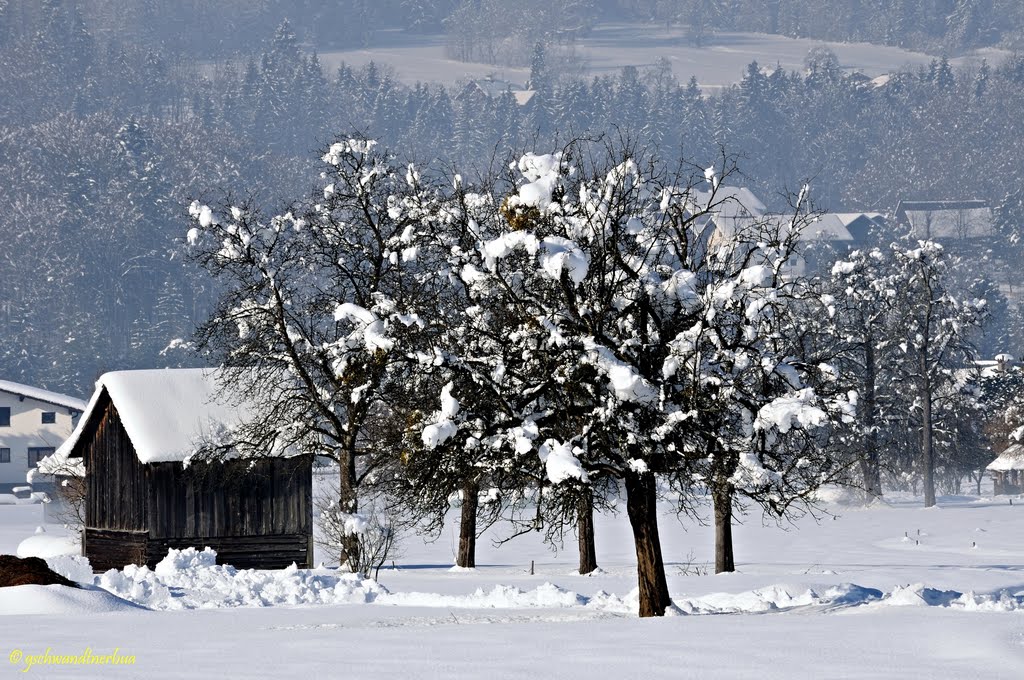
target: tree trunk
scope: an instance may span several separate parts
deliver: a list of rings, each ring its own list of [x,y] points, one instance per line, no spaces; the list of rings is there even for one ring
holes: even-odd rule
[[[579,574],[589,574],[597,569],[594,523],[593,490],[588,487],[579,501],[577,509],[577,528],[579,548]]]
[[[355,456],[351,450],[346,450],[341,453],[339,464],[339,506],[342,512],[352,514],[358,512],[357,482]],[[341,538],[342,558],[342,564],[347,563],[350,569],[354,572],[361,570],[358,534],[346,535]]]
[[[671,603],[661,550],[657,518],[655,476],[649,473],[640,474],[629,472],[625,475],[625,486],[627,498],[627,511],[634,537],[636,551],[639,593],[639,615],[643,617],[662,616]]]
[[[461,513],[459,547],[457,558],[457,566],[464,568],[475,568],[475,552],[477,529],[477,513],[479,498],[479,484],[475,481],[464,483],[462,491]]]
[[[921,355],[922,389],[921,393],[922,411],[922,477],[925,507],[931,507],[936,505],[934,475],[934,466],[932,433],[932,398],[930,377],[928,371],[928,348],[927,340]]]
[[[732,486],[727,483],[723,483],[716,486],[712,493],[714,510],[715,532],[715,573],[734,572],[735,566],[732,533],[732,511],[733,491]]]
[[[879,463],[877,437],[877,429],[875,425],[876,405],[876,373],[874,343],[873,338],[869,337],[866,344],[865,361],[865,374],[862,404],[865,431],[862,454],[860,458],[866,500],[869,502],[882,496]]]

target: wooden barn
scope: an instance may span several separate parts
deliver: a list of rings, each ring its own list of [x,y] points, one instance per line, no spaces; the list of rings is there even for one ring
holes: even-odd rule
[[[1006,448],[987,468],[993,480],[993,490],[995,495],[1014,495],[1024,492],[1024,446],[1020,443],[1013,443]]]
[[[218,396],[217,371],[207,369],[170,369],[114,372],[103,375],[74,433],[54,455],[55,464],[83,464],[86,483],[83,553],[97,571],[133,563],[153,566],[166,556],[169,548],[210,547],[218,552],[218,561],[242,568],[283,568],[294,562],[301,567],[312,567],[312,483],[311,458],[304,456],[184,464],[197,448],[253,414],[245,405],[231,404]]]

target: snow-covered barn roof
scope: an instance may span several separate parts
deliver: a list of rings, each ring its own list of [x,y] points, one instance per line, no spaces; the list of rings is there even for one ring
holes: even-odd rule
[[[980,200],[966,200],[954,201],[901,201],[897,207],[896,220],[910,228],[912,237],[920,239],[955,239],[989,237],[994,235],[994,215],[987,202]]]
[[[999,471],[1024,470],[1024,445],[1018,443],[1014,443],[1009,446],[992,462],[986,468],[987,470],[994,471]]]
[[[109,396],[140,461],[144,463],[186,461],[202,445],[245,422],[253,416],[255,410],[248,405],[227,400],[221,393],[219,379],[220,371],[216,369],[159,369],[153,370],[119,371],[104,374],[96,383],[96,389],[71,437],[47,461],[47,467],[66,465],[69,457],[80,455],[75,449],[94,416],[99,417],[103,394]]]
[[[86,403],[80,399],[30,386],[0,379],[0,391],[22,397],[31,399],[81,412],[85,409]]]

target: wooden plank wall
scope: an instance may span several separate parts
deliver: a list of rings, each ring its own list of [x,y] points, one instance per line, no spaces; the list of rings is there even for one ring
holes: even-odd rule
[[[146,562],[151,567],[164,558],[170,548],[183,549],[189,547],[194,547],[200,550],[208,546],[217,551],[217,564],[230,564],[240,569],[278,569],[286,567],[295,562],[299,568],[311,568],[313,556],[309,549],[307,536],[300,534],[289,535],[208,537],[204,538],[149,539],[146,545]]]
[[[180,463],[154,463],[146,466],[147,483],[151,493],[148,512],[150,538],[155,539],[175,539],[189,537],[225,537],[264,536],[308,534],[312,532],[312,475],[310,458],[304,457],[297,459],[266,459],[258,461],[231,461],[223,463],[198,463],[184,469]]]
[[[107,530],[138,531],[148,530],[148,491],[145,471],[124,428],[116,409],[108,397],[104,396],[105,400],[93,438],[85,443],[84,452],[87,475],[86,504],[86,523],[88,527]]]
[[[230,564],[238,568],[278,569],[286,567],[294,562],[301,568],[312,568],[312,555],[308,547],[308,537],[299,534],[272,536],[224,537],[161,539],[150,539],[145,532],[111,531],[88,528],[84,532],[85,550],[94,571],[101,572],[111,569],[121,569],[128,564],[147,565],[152,568],[165,557],[170,548],[182,549],[192,547],[199,549],[210,547],[217,551],[217,563]]]
[[[129,564],[147,564],[148,535],[144,532],[132,531],[109,531],[90,528],[84,530],[84,554],[88,557],[93,570],[98,573],[110,569],[120,569]],[[156,566],[154,562],[148,566]]]

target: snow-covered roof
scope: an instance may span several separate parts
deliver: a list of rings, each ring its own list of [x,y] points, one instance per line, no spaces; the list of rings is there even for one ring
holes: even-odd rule
[[[987,470],[996,471],[1024,470],[1024,446],[1020,443],[1014,443],[1009,446],[991,463],[986,468]]]
[[[851,243],[863,240],[870,225],[875,224],[881,216],[877,213],[822,213],[804,226],[801,235],[804,240],[810,240]],[[724,236],[729,236],[745,228],[760,224],[777,229],[782,236],[788,234],[794,218],[792,213],[785,214],[764,214],[752,217],[736,217],[730,220],[717,220],[716,224],[722,231]]]
[[[975,360],[973,363],[974,367],[980,372],[981,377],[990,378],[1008,374],[1019,370],[1016,360],[1010,354],[999,354],[995,360]]]
[[[837,214],[827,213],[819,216],[812,222],[806,225],[801,236],[808,239],[849,242],[855,240],[848,227],[848,222]]]
[[[720,218],[744,218],[764,215],[767,209],[765,205],[746,187],[720,186],[713,192],[693,191],[690,198],[691,208],[694,212],[709,210]]]
[[[75,448],[96,412],[104,394],[108,395],[113,404],[141,463],[184,461],[194,454],[198,448],[250,419],[256,410],[245,404],[237,403],[222,397],[219,380],[220,371],[216,369],[158,369],[153,370],[120,371],[103,374],[96,384],[96,389],[71,437],[58,449],[48,467],[67,462],[67,457],[76,455]]]
[[[81,412],[85,409],[86,403],[80,399],[30,386],[0,379],[0,391],[63,407]]]
[[[886,226],[886,217],[882,213],[874,212],[838,212],[833,214],[840,220],[850,233],[854,241],[862,242],[868,240],[870,233],[873,228]]]
[[[536,93],[536,90],[514,90],[512,93],[515,98],[518,105],[520,106],[524,106],[529,103]]]
[[[897,208],[896,217],[899,222],[909,227],[914,238],[923,239],[957,239],[994,236],[994,218],[991,208],[984,200],[964,200],[962,201],[901,201]]]
[[[877,212],[837,212],[833,213],[828,213],[838,217],[844,224],[848,226],[853,223],[862,218],[877,221],[884,220],[885,216],[883,213]]]

